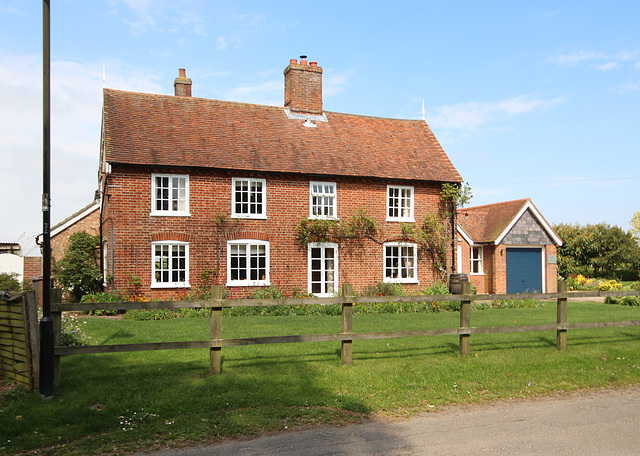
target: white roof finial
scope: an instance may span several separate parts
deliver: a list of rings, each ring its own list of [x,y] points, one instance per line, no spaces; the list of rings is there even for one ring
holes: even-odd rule
[[[422,119],[424,122],[425,118],[425,107],[424,100],[423,98],[422,105]]]
[[[103,89],[106,88],[106,72],[105,65],[103,62],[103,76],[102,81]]]

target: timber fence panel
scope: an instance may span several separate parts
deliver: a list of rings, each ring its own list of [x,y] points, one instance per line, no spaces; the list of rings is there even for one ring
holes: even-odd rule
[[[37,357],[38,353],[37,320],[37,314],[35,304],[35,295],[31,296],[27,293],[11,293],[0,300],[0,376],[25,386],[30,389],[37,387]]]

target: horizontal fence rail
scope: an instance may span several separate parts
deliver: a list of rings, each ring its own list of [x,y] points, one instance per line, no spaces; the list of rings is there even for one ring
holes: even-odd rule
[[[470,354],[470,338],[471,334],[510,333],[557,330],[557,350],[565,350],[567,345],[567,331],[571,329],[585,329],[640,326],[640,320],[605,322],[567,323],[567,300],[577,298],[640,296],[639,290],[615,291],[587,291],[567,292],[566,282],[559,281],[557,293],[481,294],[472,294],[468,282],[462,284],[462,294],[448,295],[380,296],[373,297],[354,296],[351,285],[343,285],[342,296],[322,298],[250,299],[222,299],[223,287],[212,286],[212,299],[195,301],[126,302],[112,303],[83,303],[69,304],[51,303],[51,310],[55,331],[55,367],[56,384],[59,380],[59,356],[69,355],[177,349],[210,348],[210,372],[218,375],[221,371],[221,348],[226,347],[264,344],[310,342],[341,342],[341,358],[343,364],[352,364],[352,341],[357,340],[369,340],[432,336],[458,335],[461,355]],[[73,347],[60,346],[61,312],[103,310],[113,310],[203,308],[211,309],[211,337],[207,340],[129,344],[94,345]],[[317,305],[342,304],[342,333],[252,337],[222,339],[222,308],[276,306],[304,306]],[[454,328],[377,332],[352,332],[353,306],[364,304],[427,302],[454,302],[460,301],[460,326]],[[557,318],[555,323],[531,325],[481,327],[471,327],[471,303],[477,301],[527,300],[557,300]]]

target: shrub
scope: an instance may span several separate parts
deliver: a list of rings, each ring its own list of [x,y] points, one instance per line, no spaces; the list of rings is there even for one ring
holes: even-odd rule
[[[84,294],[80,300],[81,303],[100,303],[121,302],[129,300],[122,295],[118,293],[100,292],[91,292],[91,293]],[[102,310],[87,311],[87,314],[92,315],[115,315],[123,312],[116,310],[104,309]]]
[[[18,292],[22,291],[21,285],[18,279],[17,280],[18,274],[16,273],[0,273],[0,291],[9,291]]]
[[[622,286],[622,284],[618,282],[614,279],[603,282],[598,283],[598,289],[601,291],[612,291],[619,290]]]

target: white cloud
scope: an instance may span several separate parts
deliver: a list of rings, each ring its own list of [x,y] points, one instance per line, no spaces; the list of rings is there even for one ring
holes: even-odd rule
[[[356,70],[351,70],[344,72],[333,72],[332,70],[330,76],[324,77],[323,80],[323,96],[332,96],[338,94],[351,85],[351,81],[356,74]]]
[[[616,90],[620,93],[624,93],[640,91],[640,81],[631,81],[624,83],[617,86]]]
[[[221,36],[217,38],[216,43],[216,50],[217,50],[221,51],[226,49],[228,46],[228,42],[226,38],[222,36]]]
[[[589,67],[603,71],[608,71],[621,68],[624,63],[629,62],[634,62],[634,66],[638,67],[640,56],[640,50],[622,50],[611,54],[595,51],[582,50],[566,54],[560,54],[547,58],[547,62],[553,63],[559,66],[576,66],[585,64]]]
[[[495,123],[516,115],[534,111],[544,110],[563,101],[559,98],[553,99],[543,99],[522,95],[508,99],[490,102],[469,102],[443,106],[436,109],[434,113],[428,116],[429,124],[435,128],[445,130],[474,130],[484,125]]]

